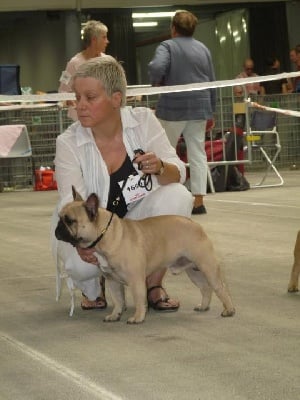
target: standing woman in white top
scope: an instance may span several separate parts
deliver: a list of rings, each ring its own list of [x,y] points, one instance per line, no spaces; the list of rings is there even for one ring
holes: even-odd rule
[[[105,54],[106,48],[109,43],[108,36],[108,27],[101,22],[94,20],[89,20],[84,27],[82,35],[83,50],[72,57],[68,62],[65,69],[62,73],[60,80],[59,92],[72,92],[71,79],[80,65],[92,58],[100,56]],[[69,108],[68,117],[76,121],[77,119],[77,114],[75,108],[75,102],[69,99],[66,103]]]
[[[57,138],[55,162],[59,201],[52,220],[52,245],[54,260],[61,259],[69,276],[73,281],[74,285],[81,290],[83,295],[81,305],[83,309],[105,308],[106,302],[100,287],[98,261],[94,254],[95,249],[77,249],[55,238],[54,231],[58,221],[58,213],[65,204],[73,200],[71,186],[72,184],[85,200],[90,193],[95,193],[99,196],[100,206],[113,212],[122,218],[140,219],[153,216],[170,214],[190,217],[193,205],[193,197],[183,184],[186,177],[185,164],[179,159],[164,130],[151,109],[143,107],[132,108],[126,105],[126,89],[127,85],[125,73],[121,64],[109,55],[88,60],[79,67],[73,78],[73,87],[76,97],[76,109],[79,119]],[[148,276],[145,283],[148,290],[148,305],[157,311],[177,311],[180,302],[169,297],[162,285],[165,269]],[[104,259],[100,266],[108,266]]]

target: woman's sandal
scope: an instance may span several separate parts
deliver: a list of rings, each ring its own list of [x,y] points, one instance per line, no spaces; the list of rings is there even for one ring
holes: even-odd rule
[[[81,306],[82,310],[102,310],[107,308],[107,302],[105,298],[103,297],[97,297],[96,300],[93,301],[89,300],[82,292],[83,299],[81,303]],[[86,304],[85,302],[86,300]]]
[[[157,311],[164,312],[173,312],[178,310],[179,306],[179,302],[174,300],[170,301],[171,300],[162,286],[158,285],[154,286],[147,289],[147,294],[148,308],[152,307],[151,308]],[[164,291],[165,295],[161,296],[155,301],[149,299],[149,294],[156,289],[160,289]]]

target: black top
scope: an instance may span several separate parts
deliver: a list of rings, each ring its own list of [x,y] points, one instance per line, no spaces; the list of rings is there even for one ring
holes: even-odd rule
[[[281,94],[282,92],[282,86],[283,84],[287,84],[287,79],[284,78],[282,79],[270,81],[261,82],[261,86],[263,86],[265,90],[265,94]],[[278,69],[273,69],[271,68],[266,71],[265,75],[271,75],[279,73]]]
[[[118,182],[123,181],[123,188],[125,185],[127,180],[130,175],[138,175],[135,169],[133,166],[132,162],[127,154],[125,159],[121,167],[116,171],[110,175],[110,187],[108,201],[107,206],[107,210],[115,213],[121,218],[123,218],[127,212],[127,206],[124,197],[122,193],[122,189]]]

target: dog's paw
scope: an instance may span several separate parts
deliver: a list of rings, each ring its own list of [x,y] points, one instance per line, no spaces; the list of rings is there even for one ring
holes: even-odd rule
[[[144,318],[142,319],[138,319],[134,317],[132,317],[127,320],[127,324],[139,324],[144,322]]]
[[[299,291],[298,286],[296,285],[289,285],[288,290],[289,293],[294,293]]]
[[[225,309],[221,314],[222,317],[230,317],[234,315],[235,314],[235,310],[234,308],[232,309]]]
[[[203,306],[200,304],[194,307],[194,311],[199,312],[204,312],[209,310],[209,306],[205,307],[201,307]]]
[[[103,321],[106,322],[115,322],[120,321],[121,317],[121,313],[117,314],[111,314],[106,316]]]

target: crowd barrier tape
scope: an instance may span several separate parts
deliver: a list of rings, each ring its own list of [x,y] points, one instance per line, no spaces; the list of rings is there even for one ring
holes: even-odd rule
[[[145,85],[127,86],[127,97],[159,95],[166,93],[189,91],[210,89],[213,88],[217,89],[228,88],[236,86],[243,86],[250,83],[262,82],[275,80],[290,79],[300,76],[300,71],[295,72],[263,76],[259,76],[248,78],[244,78],[183,85],[167,86],[161,86],[153,87],[149,85]],[[61,110],[65,109],[65,102],[68,100],[75,100],[75,93],[40,93],[42,94],[18,95],[0,95],[0,111],[18,110],[30,108],[31,109],[37,109],[38,113],[40,108],[47,108],[51,110],[51,107],[55,107]],[[237,143],[235,138],[235,159],[226,160],[226,157],[221,160],[210,160],[208,163],[209,167],[208,180],[211,189],[211,193],[215,191],[210,170],[213,166],[243,165],[253,163],[251,146],[248,146],[247,152],[242,159],[238,157]],[[242,104],[246,104],[246,107],[253,107],[267,111],[270,111],[290,116],[300,117],[300,112],[297,111],[265,106],[253,101],[250,99],[243,99]],[[224,139],[224,134],[222,112],[221,113],[221,125],[222,139]],[[61,125],[60,132],[63,132],[63,120],[62,113],[59,111]],[[248,133],[248,122],[246,117],[246,130]],[[223,154],[225,157],[225,147],[223,147]],[[234,96],[232,91],[232,100],[234,103]],[[248,138],[253,141],[257,138]]]
[[[247,101],[251,107],[257,108],[262,110],[267,111],[279,113],[287,116],[291,116],[300,117],[300,112],[298,111],[291,110],[287,109],[276,108],[272,107],[264,106],[256,102],[252,102],[249,100],[247,100]]]
[[[127,89],[127,96],[148,96],[167,93],[187,91],[202,90],[214,88],[221,88],[237,86],[242,86],[251,83],[261,82],[284,79],[291,79],[300,76],[300,71],[297,72],[283,73],[272,75],[260,76],[248,78],[242,78],[201,83],[196,83],[183,85],[167,86],[148,86],[144,85],[138,86],[129,86]],[[32,103],[51,102],[55,102],[62,103],[68,100],[75,100],[75,93],[44,93],[46,94],[26,95],[0,95],[0,103],[9,103],[28,102]],[[15,107],[10,105],[2,105],[0,104],[3,111],[5,106],[7,110],[12,109],[9,107]],[[32,107],[31,103],[30,107]]]

